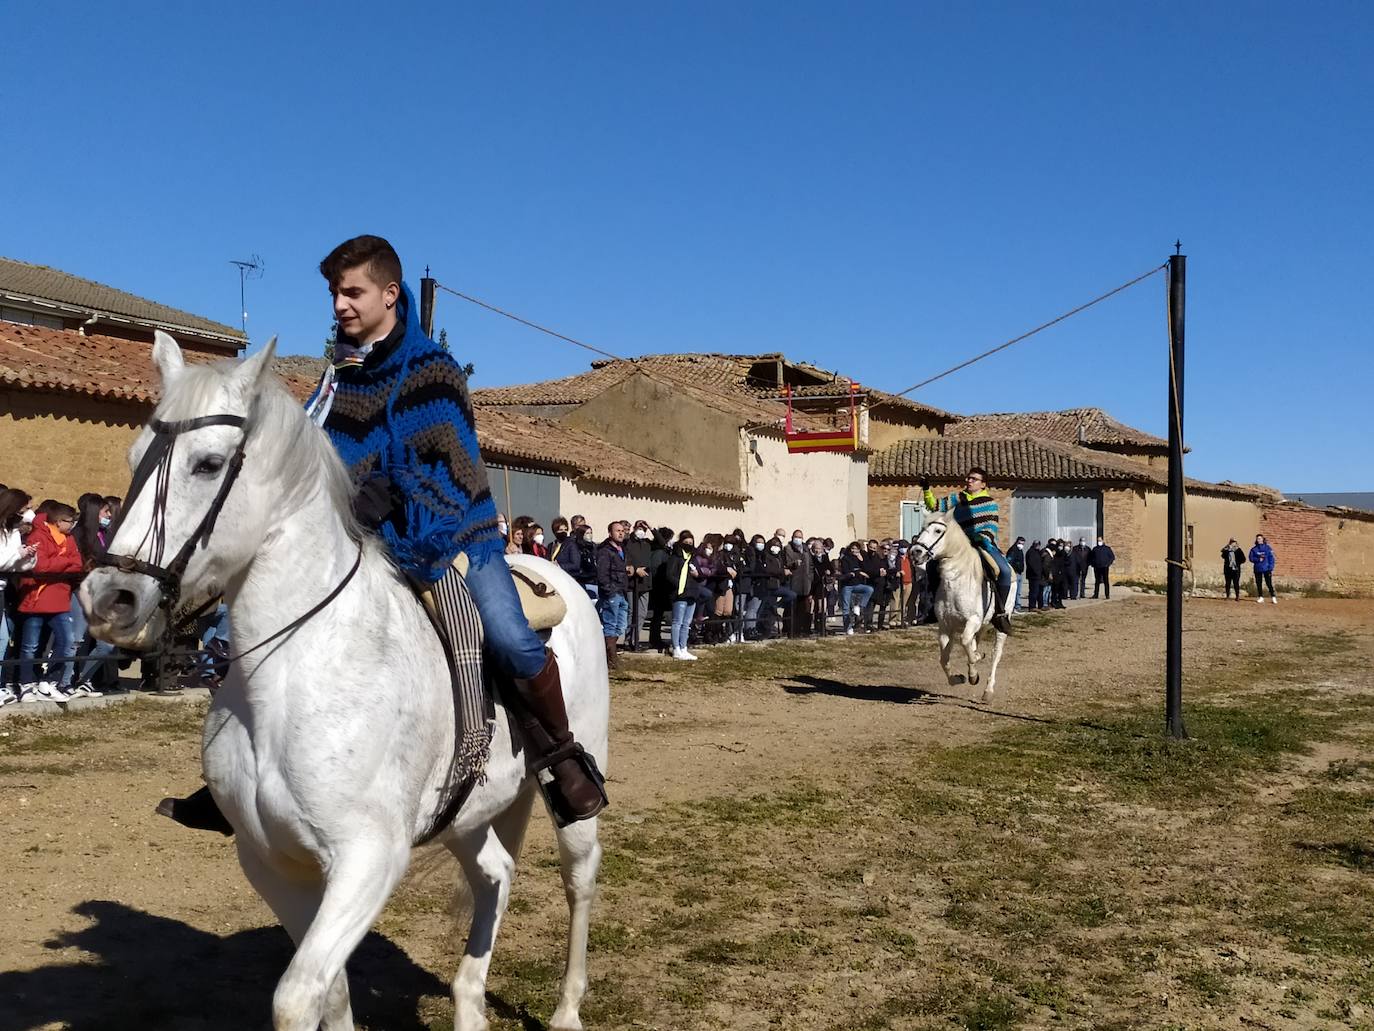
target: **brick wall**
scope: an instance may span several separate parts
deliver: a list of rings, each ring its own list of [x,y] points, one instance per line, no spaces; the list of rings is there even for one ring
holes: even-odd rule
[[[0,390],[0,482],[28,491],[37,502],[50,497],[74,505],[81,492],[123,495],[131,479],[126,454],[152,407],[130,402],[112,402],[76,395],[40,393],[26,390]]]
[[[1275,577],[1316,580],[1326,580],[1328,575],[1326,515],[1320,510],[1288,505],[1263,507],[1258,532],[1264,534],[1275,553]],[[1241,542],[1248,546],[1254,542]]]
[[[1112,488],[1103,488],[1102,495],[1103,525],[1102,529],[1104,540],[1112,549],[1116,557],[1112,574],[1118,578],[1138,576],[1137,564],[1144,552],[1143,504],[1140,490],[1132,487]]]
[[[920,501],[923,493],[917,484],[870,483],[868,487],[868,537],[878,539],[896,537],[900,532],[900,504],[903,500]],[[938,498],[962,487],[961,483],[934,483],[932,487]],[[1011,493],[993,490],[993,494],[1005,508]]]

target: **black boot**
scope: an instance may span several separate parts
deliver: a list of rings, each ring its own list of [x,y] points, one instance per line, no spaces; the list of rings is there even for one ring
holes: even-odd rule
[[[166,797],[156,806],[156,812],[192,829],[216,831],[226,836],[233,836],[234,830],[222,813],[208,788],[204,786],[185,798]]]
[[[537,780],[560,826],[596,816],[608,803],[603,778],[594,760],[574,739],[569,727],[556,658],[552,652],[546,649],[546,662],[539,674],[532,679],[514,681],[526,711],[521,714],[520,725],[529,749],[526,766],[534,773],[547,769],[552,773],[552,783]],[[614,644],[614,638],[607,638],[608,651]]]

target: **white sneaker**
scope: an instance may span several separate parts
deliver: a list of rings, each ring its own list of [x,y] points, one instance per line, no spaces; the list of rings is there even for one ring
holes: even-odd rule
[[[1264,600],[1263,597],[1258,597],[1256,601],[1260,604],[1264,604]]]
[[[14,691],[7,687],[0,688],[0,707],[9,704],[17,702],[18,698]]]
[[[858,605],[854,605],[852,608],[852,614],[856,617],[861,617],[861,607]]]
[[[33,692],[37,699],[55,702],[64,702],[68,700],[68,696],[62,692],[55,682],[43,681],[34,686]]]
[[[88,682],[84,682],[77,685],[68,692],[68,698],[95,697],[102,697],[102,692],[95,690]]]
[[[848,636],[853,636],[855,632],[854,629],[851,627],[844,632]]]
[[[695,661],[699,658],[691,653],[685,647],[682,651],[681,658],[690,661]]]
[[[1271,597],[1271,602],[1276,605],[1278,602],[1276,595],[1275,597]]]
[[[671,655],[676,660],[682,660],[685,658],[683,649],[677,648],[673,648]]]

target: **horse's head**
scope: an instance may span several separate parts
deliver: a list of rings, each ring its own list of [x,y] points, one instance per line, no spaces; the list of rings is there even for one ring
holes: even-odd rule
[[[913,566],[923,567],[932,559],[940,558],[948,545],[947,538],[951,525],[951,518],[942,514],[931,516],[926,522],[920,533],[916,537],[908,554],[909,560]]]
[[[158,640],[170,615],[213,600],[248,565],[269,528],[270,503],[261,469],[253,469],[260,404],[265,388],[285,393],[269,374],[275,339],[256,355],[244,361],[187,366],[176,341],[159,331],[152,351],[162,384],[162,400],[129,452],[134,477],[101,566],[86,577],[79,594],[94,636],[124,647],[148,648]]]

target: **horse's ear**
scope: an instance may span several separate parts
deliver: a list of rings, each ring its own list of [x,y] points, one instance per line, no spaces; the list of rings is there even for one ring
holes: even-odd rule
[[[184,369],[184,361],[180,347],[172,336],[161,330],[156,330],[152,354],[153,359],[164,386]]]
[[[240,384],[250,395],[256,392],[265,375],[269,374],[275,354],[277,337],[273,336],[259,353],[243,361],[236,375]]]

